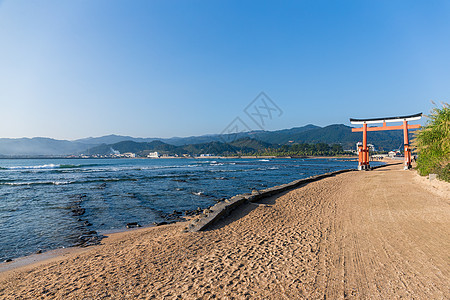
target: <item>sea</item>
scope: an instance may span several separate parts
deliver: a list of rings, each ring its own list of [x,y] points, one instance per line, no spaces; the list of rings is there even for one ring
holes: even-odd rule
[[[173,216],[182,217],[198,209],[204,209],[220,201],[238,194],[245,193],[332,171],[357,167],[357,161],[333,158],[325,159],[265,159],[215,158],[213,159],[0,159],[0,262],[48,250],[86,244],[86,241],[99,241],[98,237],[113,231],[127,230],[127,224],[144,226],[167,221],[169,215],[173,221]]]

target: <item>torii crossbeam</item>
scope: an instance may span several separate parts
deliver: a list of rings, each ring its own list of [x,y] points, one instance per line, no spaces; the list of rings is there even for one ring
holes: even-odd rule
[[[395,117],[380,118],[366,119],[358,119],[350,118],[351,124],[361,124],[364,126],[360,128],[352,128],[352,132],[363,132],[363,141],[362,146],[358,146],[359,161],[358,168],[360,170],[367,170],[370,168],[369,161],[369,153],[367,145],[367,132],[370,131],[398,130],[404,130],[404,150],[405,164],[404,168],[407,169],[411,168],[411,149],[409,144],[408,133],[408,129],[416,129],[420,128],[420,125],[409,125],[407,121],[412,121],[421,119],[423,113],[419,113],[414,115]],[[391,122],[403,122],[403,125],[393,126],[386,126],[386,124]],[[383,126],[373,127],[368,127],[367,124],[375,124],[378,123],[383,123]]]

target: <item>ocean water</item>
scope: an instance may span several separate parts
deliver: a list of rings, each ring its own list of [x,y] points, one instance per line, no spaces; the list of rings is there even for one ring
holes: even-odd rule
[[[86,159],[0,159],[0,261],[19,257],[46,250],[73,246],[80,242],[80,237],[113,230],[125,229],[127,223],[136,222],[143,226],[164,221],[166,216],[175,210],[183,212],[211,206],[218,200],[256,189],[261,189],[289,182],[301,178],[346,168],[356,168],[357,162],[339,159]]]

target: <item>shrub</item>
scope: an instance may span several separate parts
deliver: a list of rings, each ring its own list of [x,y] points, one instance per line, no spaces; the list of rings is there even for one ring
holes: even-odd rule
[[[417,169],[420,175],[424,176],[432,173],[436,173],[440,179],[450,182],[450,108],[448,103],[443,103],[442,108],[436,107],[434,108],[427,117],[428,119],[427,124],[421,129],[417,131],[414,140],[413,145],[419,154],[417,162]]]

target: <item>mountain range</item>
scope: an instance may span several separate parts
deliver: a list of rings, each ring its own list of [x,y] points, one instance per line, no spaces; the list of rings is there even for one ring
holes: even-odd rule
[[[34,138],[0,138],[0,156],[54,156],[78,154],[89,154],[102,153],[111,148],[121,152],[136,152],[146,150],[165,148],[169,151],[175,151],[176,147],[182,146],[183,149],[194,149],[198,144],[219,143],[242,140],[251,139],[265,143],[258,146],[271,145],[280,145],[298,143],[316,143],[339,144],[345,149],[354,149],[356,142],[361,141],[362,133],[351,133],[351,127],[341,124],[337,124],[321,127],[309,124],[305,126],[273,131],[251,131],[224,135],[216,134],[199,136],[162,138],[137,138],[129,136],[111,135],[85,138],[72,141],[38,137]],[[396,149],[403,145],[403,131],[396,131],[368,132],[368,142],[374,144],[377,149],[384,150]],[[122,142],[134,142],[124,144]],[[182,151],[181,147],[176,151]],[[238,148],[241,146],[231,145]],[[212,144],[208,146],[215,147]]]

